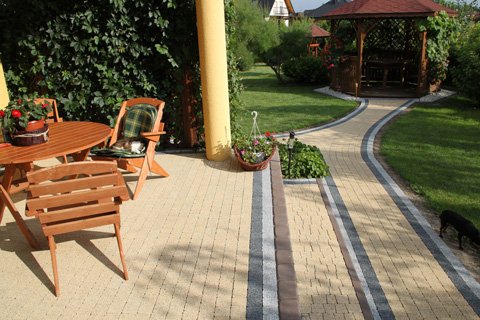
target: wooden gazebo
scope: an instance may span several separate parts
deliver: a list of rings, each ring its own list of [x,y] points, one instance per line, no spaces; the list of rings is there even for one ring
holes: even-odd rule
[[[346,44],[337,36],[342,28],[345,35],[345,24],[351,31],[352,35],[351,39],[355,44],[354,49],[344,55],[335,71],[335,75],[332,79],[332,88],[360,96],[421,96],[436,88],[430,88],[427,78],[427,59],[426,55],[427,33],[419,30],[417,24],[418,19],[426,19],[431,16],[436,16],[441,10],[452,16],[456,15],[456,11],[429,0],[355,0],[340,7],[326,14],[323,18],[331,21],[331,33],[333,38],[342,45]]]
[[[330,33],[319,26],[313,25],[311,27],[311,39],[308,45],[308,55],[314,56],[318,56],[318,54],[319,48],[321,44],[321,40],[330,37]]]

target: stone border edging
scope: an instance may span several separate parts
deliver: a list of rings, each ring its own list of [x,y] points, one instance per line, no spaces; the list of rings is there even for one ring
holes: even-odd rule
[[[362,285],[362,283],[355,269],[360,269],[359,266],[355,266],[352,260],[350,252],[348,248],[352,246],[347,246],[346,240],[343,235],[344,233],[348,237],[345,230],[340,226],[337,220],[337,216],[332,207],[325,189],[326,182],[324,178],[315,180],[318,186],[330,220],[332,224],[347,269],[364,317],[364,319],[369,320],[375,319],[374,314],[371,308],[365,292]],[[378,311],[374,311],[378,316]]]
[[[281,171],[279,155],[277,151],[270,162],[270,167],[273,207],[273,218],[275,234],[275,254],[276,258],[277,272],[279,315],[281,320],[292,319],[301,319],[299,307],[299,300],[298,295],[296,274],[294,264],[288,221],[287,210],[283,185],[283,180]]]
[[[361,152],[363,159],[398,207],[417,234],[462,295],[472,308],[476,314],[480,316],[480,285],[470,274],[459,260],[447,246],[432,229],[430,224],[378,161],[375,157],[373,150],[374,140],[380,129],[392,119],[412,105],[417,100],[410,100],[378,121],[368,130],[363,139]]]

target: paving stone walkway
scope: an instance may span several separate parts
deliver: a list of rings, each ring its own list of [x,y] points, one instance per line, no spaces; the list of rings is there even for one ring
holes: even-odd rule
[[[430,247],[431,242],[405,213],[405,208],[400,209],[398,204],[371,169],[365,159],[365,135],[375,123],[404,104],[406,100],[387,100],[379,99],[369,101],[367,108],[349,120],[338,125],[330,126],[325,129],[304,134],[298,137],[302,142],[320,147],[331,170],[331,177],[327,184],[340,211],[360,268],[368,285],[367,294],[374,300],[375,317],[385,319],[476,319],[479,306],[475,304],[479,301],[475,294],[469,294],[468,288],[461,292],[464,283],[455,272],[450,272],[449,265],[437,255],[437,249]],[[301,252],[295,252],[299,265],[299,278],[308,281],[302,274],[306,268],[303,255],[311,255],[312,249],[303,238],[296,247]],[[298,214],[293,219],[293,225],[300,223],[307,224],[305,232],[311,232],[313,223],[308,222],[308,214],[302,211],[302,215],[307,221],[297,221]],[[316,277],[309,282],[323,280],[323,274],[312,273]],[[307,203],[312,199],[306,190],[302,196]],[[306,264],[310,266],[317,257],[312,257]],[[299,284],[299,288],[313,287],[305,284]],[[316,297],[322,297],[324,293],[318,292]],[[293,193],[291,201],[298,196]],[[321,211],[316,204],[314,210]],[[316,304],[313,298],[312,307]]]
[[[240,169],[235,158],[222,163],[206,161],[202,155],[162,155],[157,160],[171,173],[169,178],[149,177],[138,200],[125,202],[121,209],[123,241],[130,279],[124,282],[119,269],[120,261],[112,227],[99,228],[80,232],[74,236],[58,236],[57,256],[60,276],[61,296],[57,299],[53,293],[51,261],[48,246],[37,221],[30,219],[26,222],[42,245],[42,250],[32,251],[25,242],[10,214],[6,212],[0,228],[0,319],[244,319],[246,314],[253,175]],[[23,212],[24,204],[21,193],[15,200],[19,209]],[[135,186],[130,176],[125,175],[130,187]]]

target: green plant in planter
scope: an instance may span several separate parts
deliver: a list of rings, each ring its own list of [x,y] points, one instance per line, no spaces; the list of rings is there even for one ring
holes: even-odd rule
[[[47,118],[48,113],[52,111],[52,108],[49,102],[45,101],[37,104],[31,99],[18,99],[10,101],[6,108],[4,110],[0,110],[0,119],[2,127],[11,133],[23,130],[27,127],[29,121],[41,120]]]
[[[319,148],[315,146],[307,145],[301,142],[296,139],[294,143],[290,172],[290,178],[318,178],[330,175],[329,174],[329,169]],[[289,150],[285,144],[279,144],[279,151],[281,163],[282,174],[284,177],[288,177],[288,158]]]

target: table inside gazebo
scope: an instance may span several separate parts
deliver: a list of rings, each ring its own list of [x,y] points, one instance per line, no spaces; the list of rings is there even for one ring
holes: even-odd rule
[[[373,60],[366,60],[365,63],[366,81],[368,86],[371,79],[370,75],[374,69],[379,69],[383,72],[382,77],[382,87],[386,87],[387,85],[388,76],[390,71],[395,69],[399,70],[400,74],[400,84],[403,86],[405,82],[405,73],[407,65],[410,61],[405,59],[377,59]]]

